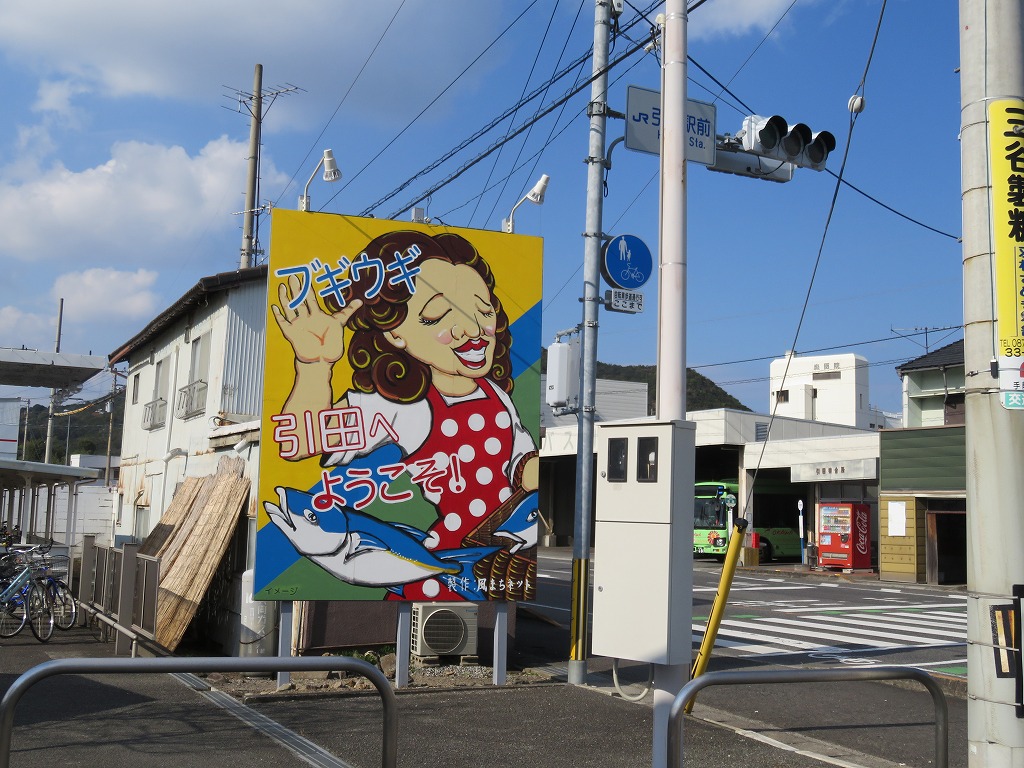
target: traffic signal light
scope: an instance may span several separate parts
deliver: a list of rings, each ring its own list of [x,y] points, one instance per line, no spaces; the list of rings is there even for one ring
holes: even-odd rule
[[[836,145],[835,137],[828,130],[815,133],[804,123],[789,125],[783,117],[775,115],[766,118],[758,115],[745,117],[742,132],[742,146],[745,151],[798,166],[820,171],[824,169],[829,153],[835,149]]]

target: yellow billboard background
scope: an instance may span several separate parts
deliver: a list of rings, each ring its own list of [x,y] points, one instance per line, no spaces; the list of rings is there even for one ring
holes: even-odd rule
[[[536,493],[533,479],[539,442],[542,247],[540,239],[487,231],[276,209],[272,215],[267,331],[254,598],[268,600],[339,599],[443,600],[532,599],[536,572]],[[423,368],[427,382],[410,395],[389,389],[391,373]],[[333,350],[341,337],[346,351],[335,363]],[[394,307],[404,304],[407,314],[398,326]]]

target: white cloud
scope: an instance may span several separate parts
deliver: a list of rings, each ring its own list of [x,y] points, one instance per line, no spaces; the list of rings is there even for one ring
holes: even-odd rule
[[[251,92],[253,66],[259,61],[266,69],[265,89],[273,90],[276,84],[293,83],[316,98],[286,100],[279,109],[275,131],[296,123],[297,113],[321,110],[327,102],[338,103],[387,29],[384,44],[373,54],[376,85],[354,91],[352,102],[393,104],[392,99],[421,102],[438,82],[463,66],[500,31],[500,13],[482,13],[474,0],[447,0],[443,4],[378,0],[371,3],[333,0],[297,0],[293,2],[180,0],[173,3],[125,3],[121,0],[95,0],[87,5],[75,0],[56,0],[41,6],[0,4],[0,49],[42,79],[68,81],[101,97],[147,96],[187,101],[214,101],[225,88]]]
[[[48,337],[51,350],[54,337],[52,318],[28,312],[14,306],[2,306],[0,310],[0,336],[4,341],[4,346],[13,347],[19,347],[23,346],[33,349],[41,348],[40,344]]]
[[[714,0],[703,5],[689,16],[688,35],[697,38],[710,38],[726,36],[736,36],[755,32],[763,34],[772,28],[784,14],[788,14],[789,8],[795,5],[794,0]],[[785,19],[778,29],[785,29],[786,25]]]
[[[64,314],[76,322],[88,323],[97,320],[113,321],[126,320],[148,320],[160,307],[158,294],[153,289],[159,274],[154,270],[140,269],[130,272],[107,268],[92,268],[79,272],[66,273],[55,279],[51,294],[54,299],[64,299]]]
[[[247,145],[221,137],[208,143],[193,157],[181,147],[132,142],[115,143],[106,162],[74,173],[59,163],[25,184],[0,183],[0,209],[5,210],[5,232],[0,244],[0,258],[27,259],[55,264],[58,272],[87,260],[115,265],[135,264],[175,255],[201,235],[223,235],[237,225],[228,214],[237,209],[246,174]],[[264,160],[263,179],[279,185],[284,179]]]
[[[87,91],[86,87],[68,80],[44,80],[39,87],[35,104],[31,108],[38,112],[54,113],[62,117],[70,117],[75,113],[71,103],[73,97]]]

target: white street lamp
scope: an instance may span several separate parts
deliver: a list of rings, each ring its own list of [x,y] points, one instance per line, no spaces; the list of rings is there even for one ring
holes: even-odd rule
[[[514,215],[517,208],[523,203],[528,201],[538,205],[543,204],[546,190],[549,180],[549,175],[543,174],[533,187],[512,209],[508,218],[503,220],[502,225],[503,232],[508,233],[514,233]]]
[[[303,193],[299,200],[299,210],[308,212],[310,209],[310,198],[308,192],[310,186],[314,178],[321,167],[324,167],[323,180],[327,182],[333,182],[339,180],[342,176],[331,149],[325,149],[322,157],[305,185]]]

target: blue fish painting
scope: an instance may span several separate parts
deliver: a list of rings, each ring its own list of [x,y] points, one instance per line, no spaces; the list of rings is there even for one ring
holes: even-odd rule
[[[538,522],[539,516],[538,497],[537,493],[533,492],[520,502],[504,522],[499,525],[492,535],[497,538],[504,538],[509,539],[512,545],[509,551],[513,554],[536,545],[538,540]]]
[[[264,507],[271,520],[290,542],[297,552],[341,580],[354,585],[387,588],[398,593],[402,585],[433,577],[472,577],[472,566],[481,559],[497,551],[498,547],[464,548],[432,552],[425,545],[427,533],[405,524],[387,522],[347,507],[332,506],[325,509],[318,508],[311,493],[279,486],[275,488],[279,503],[264,501]]]

